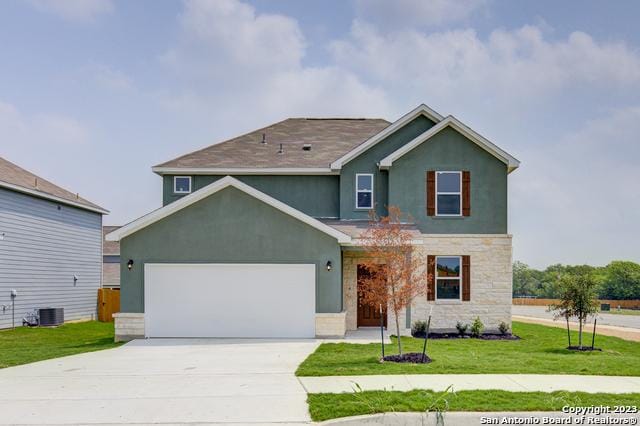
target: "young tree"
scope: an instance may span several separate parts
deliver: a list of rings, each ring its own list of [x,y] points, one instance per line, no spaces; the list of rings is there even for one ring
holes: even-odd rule
[[[362,302],[375,307],[385,307],[393,312],[395,319],[399,354],[403,354],[400,336],[399,313],[410,304],[412,299],[425,291],[425,264],[422,254],[416,250],[413,244],[413,236],[406,228],[402,221],[403,216],[399,208],[390,205],[388,209],[388,216],[378,218],[373,214],[368,228],[362,235],[367,260],[362,265],[368,273],[360,282],[359,290]]]
[[[552,309],[558,311],[557,316],[568,318],[575,315],[578,319],[579,325],[579,341],[578,348],[582,350],[582,335],[583,327],[589,315],[594,315],[597,311],[597,293],[598,283],[594,278],[592,272],[582,271],[572,273],[566,273],[561,276],[559,280],[559,287],[561,292],[559,303],[551,306]]]

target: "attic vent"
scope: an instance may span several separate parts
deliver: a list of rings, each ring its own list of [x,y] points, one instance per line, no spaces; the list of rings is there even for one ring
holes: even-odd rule
[[[266,137],[266,133],[262,133],[262,137],[261,144],[265,145],[267,144]]]
[[[302,148],[305,151],[311,151],[311,144],[304,144]]]
[[[277,152],[278,154],[282,154],[284,153],[283,148],[282,142],[281,144],[280,142],[279,148]]]

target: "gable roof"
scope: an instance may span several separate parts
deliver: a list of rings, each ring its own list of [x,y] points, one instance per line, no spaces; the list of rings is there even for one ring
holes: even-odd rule
[[[87,210],[103,214],[108,214],[107,210],[89,201],[34,174],[1,157],[0,158],[0,187],[42,198]]]
[[[383,119],[345,118],[290,118],[282,121],[220,143],[215,144],[152,167],[153,171],[159,174],[172,173],[206,174],[261,173],[302,174],[331,174],[330,166],[331,162],[388,126],[389,122]],[[302,150],[305,144],[310,144],[310,151]],[[283,153],[277,153],[282,143]],[[261,143],[264,133],[266,144]]]
[[[519,167],[520,162],[515,158],[464,124],[454,117],[450,115],[434,126],[409,142],[380,161],[379,165],[380,169],[387,169],[391,167],[393,162],[437,134],[446,127],[450,127],[456,130],[507,165],[509,173]]]
[[[119,242],[115,241],[107,241],[105,237],[110,233],[120,228],[122,226],[108,226],[106,225],[102,227],[103,241],[103,256],[108,255],[120,255],[120,246]]]
[[[422,104],[417,107],[397,120],[356,147],[352,150],[346,153],[332,163],[330,168],[333,170],[340,170],[344,164],[345,164],[401,128],[416,118],[422,115],[437,123],[444,119],[441,115],[424,104]]]
[[[226,176],[176,201],[154,211],[110,233],[105,237],[106,241],[117,241],[183,209],[227,187],[233,187],[303,222],[312,227],[337,239],[338,243],[343,244],[351,242],[351,238],[347,235],[335,229],[264,193],[230,176]]]

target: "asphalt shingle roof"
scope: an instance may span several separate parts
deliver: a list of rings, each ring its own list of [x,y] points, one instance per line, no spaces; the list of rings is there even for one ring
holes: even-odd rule
[[[220,143],[218,143],[158,165],[155,167],[180,168],[328,168],[330,164],[388,126],[389,122],[383,119],[301,118],[291,118]],[[310,150],[302,150],[305,144],[312,146]],[[265,134],[266,144],[261,143],[263,134]],[[277,153],[282,143],[282,153]]]
[[[107,210],[83,198],[40,177],[16,165],[1,157],[0,158],[0,182],[2,182],[29,190],[41,193],[44,196],[52,196],[94,209],[105,211]]]

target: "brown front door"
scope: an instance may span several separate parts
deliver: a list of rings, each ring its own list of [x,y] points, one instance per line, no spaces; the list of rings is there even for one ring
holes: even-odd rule
[[[357,327],[380,326],[381,313],[380,312],[380,307],[375,307],[367,304],[363,304],[361,298],[361,279],[369,273],[365,268],[358,264],[357,270],[358,294]],[[382,314],[383,324],[386,328],[387,322],[386,307],[383,307]]]

